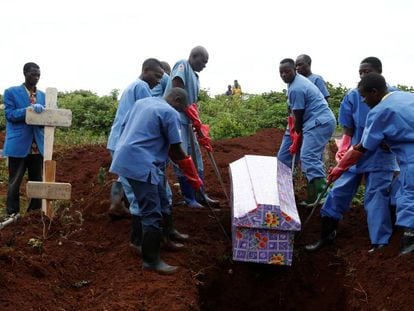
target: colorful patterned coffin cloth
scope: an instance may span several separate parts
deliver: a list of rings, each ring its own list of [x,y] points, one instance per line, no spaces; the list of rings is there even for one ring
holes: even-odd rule
[[[242,158],[230,164],[230,171],[232,191],[232,231],[233,259],[239,261],[283,265],[291,265],[293,252],[294,232],[302,229],[294,197],[291,169],[278,161],[276,157],[247,155]]]

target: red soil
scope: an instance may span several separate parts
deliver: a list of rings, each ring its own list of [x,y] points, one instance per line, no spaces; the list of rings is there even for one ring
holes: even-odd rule
[[[72,200],[68,210],[62,202],[49,228],[49,220],[45,218],[45,230],[39,213],[27,214],[15,224],[8,226],[0,231],[0,310],[248,310],[413,310],[414,267],[413,254],[397,257],[401,234],[398,229],[389,247],[382,252],[367,254],[370,245],[363,206],[354,206],[341,223],[336,244],[316,253],[303,252],[303,245],[314,240],[319,234],[319,218],[316,212],[302,234],[295,239],[294,261],[292,267],[283,267],[231,262],[231,245],[208,210],[193,210],[181,205],[174,205],[176,228],[192,236],[184,251],[173,253],[163,252],[162,257],[168,263],[180,266],[179,272],[171,277],[141,270],[142,260],[128,250],[130,219],[111,221],[106,214],[109,204],[110,185],[114,176],[107,173],[111,158],[104,146],[87,146],[63,153],[57,152],[54,157],[57,162],[57,181],[72,183]],[[252,136],[214,142],[214,154],[227,188],[229,189],[228,164],[246,154],[275,155],[283,132],[269,128]],[[206,188],[211,196],[221,199],[224,209],[216,214],[226,229],[230,232],[230,210],[207,157],[205,157]],[[42,243],[41,249],[30,246],[28,242],[33,237]],[[302,220],[308,215],[309,211],[299,210]],[[298,199],[303,199],[303,190],[299,190]],[[170,183],[175,182],[170,171]],[[175,194],[175,202],[179,202],[179,197]]]

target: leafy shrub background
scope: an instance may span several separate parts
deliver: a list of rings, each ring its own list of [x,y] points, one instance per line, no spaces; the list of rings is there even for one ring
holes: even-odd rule
[[[203,122],[210,125],[210,133],[213,139],[229,138],[253,134],[263,128],[285,128],[287,115],[286,95],[285,90],[281,92],[272,92],[260,94],[243,94],[243,96],[231,96],[219,95],[211,97],[206,90],[201,90],[199,99],[200,116]],[[56,128],[56,143],[66,145],[100,143],[106,143],[116,111],[118,103],[119,90],[113,89],[109,95],[101,96],[86,90],[78,90],[70,92],[58,92],[58,107],[72,110],[72,125],[69,129]],[[337,117],[341,100],[348,90],[344,85],[334,86],[328,81],[327,85],[331,95],[329,105]],[[4,110],[0,110],[0,130],[5,131],[5,123]],[[414,92],[412,87],[397,85],[402,90]]]

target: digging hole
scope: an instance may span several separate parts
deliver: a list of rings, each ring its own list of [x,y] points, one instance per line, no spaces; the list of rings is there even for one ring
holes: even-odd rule
[[[199,289],[200,310],[315,310],[346,310],[346,294],[347,290],[345,282],[345,263],[339,258],[325,252],[318,254],[308,254],[303,252],[295,255],[293,266],[279,266],[234,262],[232,266],[221,264],[206,272],[201,281]]]

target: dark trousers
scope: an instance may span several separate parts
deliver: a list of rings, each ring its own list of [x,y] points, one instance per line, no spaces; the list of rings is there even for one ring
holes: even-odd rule
[[[20,193],[20,186],[23,178],[27,168],[28,174],[28,181],[42,181],[43,160],[43,156],[40,154],[30,154],[23,158],[8,157],[9,180],[7,198],[7,212],[9,215],[15,213],[20,213],[20,201],[19,197]],[[41,199],[30,199],[28,206],[28,210],[33,210],[41,208]]]
[[[129,178],[127,179],[133,190],[135,196],[138,202],[142,225],[144,233],[147,231],[161,231],[162,209],[162,205],[168,204],[168,199],[166,195],[165,188],[164,184],[161,182],[157,185],[153,185],[149,181],[144,182]]]

